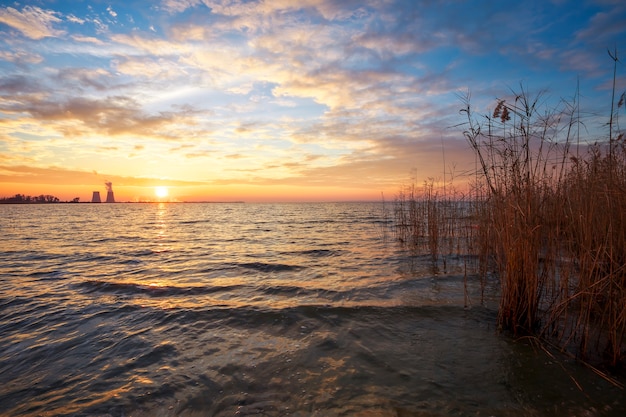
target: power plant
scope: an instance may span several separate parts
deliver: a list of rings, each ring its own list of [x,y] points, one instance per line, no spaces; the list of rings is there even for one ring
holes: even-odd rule
[[[112,183],[108,181],[105,181],[105,185],[107,192],[106,201],[105,199],[106,203],[115,203],[115,199],[113,190],[112,189]],[[91,203],[100,203],[102,202],[99,191],[93,191]]]
[[[113,192],[112,187],[112,183],[107,181],[105,184],[107,191],[106,203],[115,203],[114,193]]]

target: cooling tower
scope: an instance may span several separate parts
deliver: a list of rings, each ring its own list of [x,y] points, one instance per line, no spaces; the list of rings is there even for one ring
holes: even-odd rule
[[[101,203],[100,192],[98,191],[93,191],[92,199],[91,202],[94,203]]]
[[[105,181],[105,186],[107,190],[107,195],[106,202],[109,203],[115,203],[115,200],[113,191],[112,186],[112,182],[108,181]]]

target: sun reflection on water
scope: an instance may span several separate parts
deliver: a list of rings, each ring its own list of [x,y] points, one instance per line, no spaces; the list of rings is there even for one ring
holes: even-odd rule
[[[156,213],[156,233],[157,249],[154,251],[159,253],[168,251],[172,249],[170,244],[166,243],[168,239],[169,235],[168,204],[162,202],[158,203]]]

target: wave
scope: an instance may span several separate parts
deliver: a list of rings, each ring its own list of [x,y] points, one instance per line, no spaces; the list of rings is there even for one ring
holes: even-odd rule
[[[157,285],[145,280],[134,281],[128,276],[126,280],[117,280],[113,277],[106,279],[87,279],[71,284],[77,292],[88,295],[93,293],[122,295],[132,297],[165,299],[172,298],[170,306],[194,305],[198,306],[209,305],[222,308],[235,308],[248,306],[260,309],[271,307],[294,307],[299,305],[356,306],[417,306],[445,304],[464,306],[467,302],[467,297],[476,302],[481,299],[476,285],[463,286],[464,279],[462,275],[426,279],[416,278],[390,282],[385,281],[373,282],[366,286],[335,286],[331,281],[310,279],[303,275],[296,280],[285,280],[278,275],[260,279],[243,275],[228,282],[221,278],[217,281],[204,284],[189,281],[181,282],[170,281],[165,285]],[[290,266],[271,264],[253,263],[250,268],[267,272],[272,272],[298,269]]]
[[[287,255],[301,255],[313,257],[327,257],[340,256],[343,252],[338,250],[320,249],[311,249],[309,250],[295,251],[287,252],[283,252],[280,254]]]
[[[25,275],[33,278],[38,278],[38,281],[55,281],[63,279],[69,276],[69,274],[62,270],[36,270]]]
[[[298,271],[304,268],[300,266],[276,263],[250,262],[251,263],[239,263],[235,265],[243,268],[255,270],[260,272],[271,273],[275,272],[279,272]]]
[[[213,219],[195,219],[193,220],[183,220],[178,223],[181,224],[186,225],[190,224],[194,224],[211,223],[215,223],[215,220]]]
[[[312,300],[317,300],[318,303],[324,301],[338,301],[351,295],[353,291],[340,291],[322,288],[307,288],[299,286],[289,285],[274,285],[257,288],[256,291],[259,293],[272,296],[278,296]]]
[[[241,284],[232,285],[204,286],[151,285],[129,282],[120,282],[100,280],[89,280],[74,284],[76,290],[84,294],[100,293],[157,298],[178,297],[195,297],[207,295],[223,294],[238,300],[237,305],[260,305],[264,306],[268,304],[267,297],[291,300],[295,302],[301,302],[308,299],[308,303],[334,303],[349,298],[354,298],[353,290],[343,291],[315,287],[310,288],[294,285],[279,285],[253,286]]]
[[[240,285],[220,286],[174,286],[168,285],[164,286],[158,285],[149,285],[136,283],[114,282],[99,280],[90,280],[75,284],[76,287],[86,293],[100,292],[107,293],[134,295],[147,295],[153,297],[184,296],[191,296],[211,294],[222,292],[235,291],[244,286]]]
[[[397,323],[409,320],[445,320],[446,318],[464,320],[470,319],[491,326],[495,325],[496,310],[480,306],[470,309],[455,305],[406,306],[345,306],[320,304],[294,306],[285,308],[269,307],[258,308],[251,306],[234,308],[221,306],[213,306],[205,308],[187,309],[164,312],[168,317],[167,322],[175,322],[180,325],[191,324],[202,327],[201,323],[211,323],[222,328],[263,329],[267,331],[276,326],[283,330],[289,328],[296,334],[310,331],[325,325],[336,326],[344,325],[346,321],[358,323],[365,325],[369,322],[382,323]]]

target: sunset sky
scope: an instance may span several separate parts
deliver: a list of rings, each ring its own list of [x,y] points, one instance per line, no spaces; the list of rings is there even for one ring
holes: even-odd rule
[[[119,202],[160,198],[184,201],[307,201],[378,200],[382,193],[390,199],[410,177],[440,179],[445,171],[454,171],[460,184],[474,160],[462,134],[461,96],[469,91],[476,111],[488,114],[498,98],[509,95],[522,84],[531,92],[545,89],[548,103],[575,96],[578,83],[589,132],[597,132],[608,119],[614,65],[606,50],[617,50],[622,60],[617,73],[620,92],[626,89],[626,0],[499,1],[289,0],[36,1],[4,1],[0,7],[0,196],[52,194],[64,200],[90,201],[93,190],[105,195],[105,181],[111,181]]]

